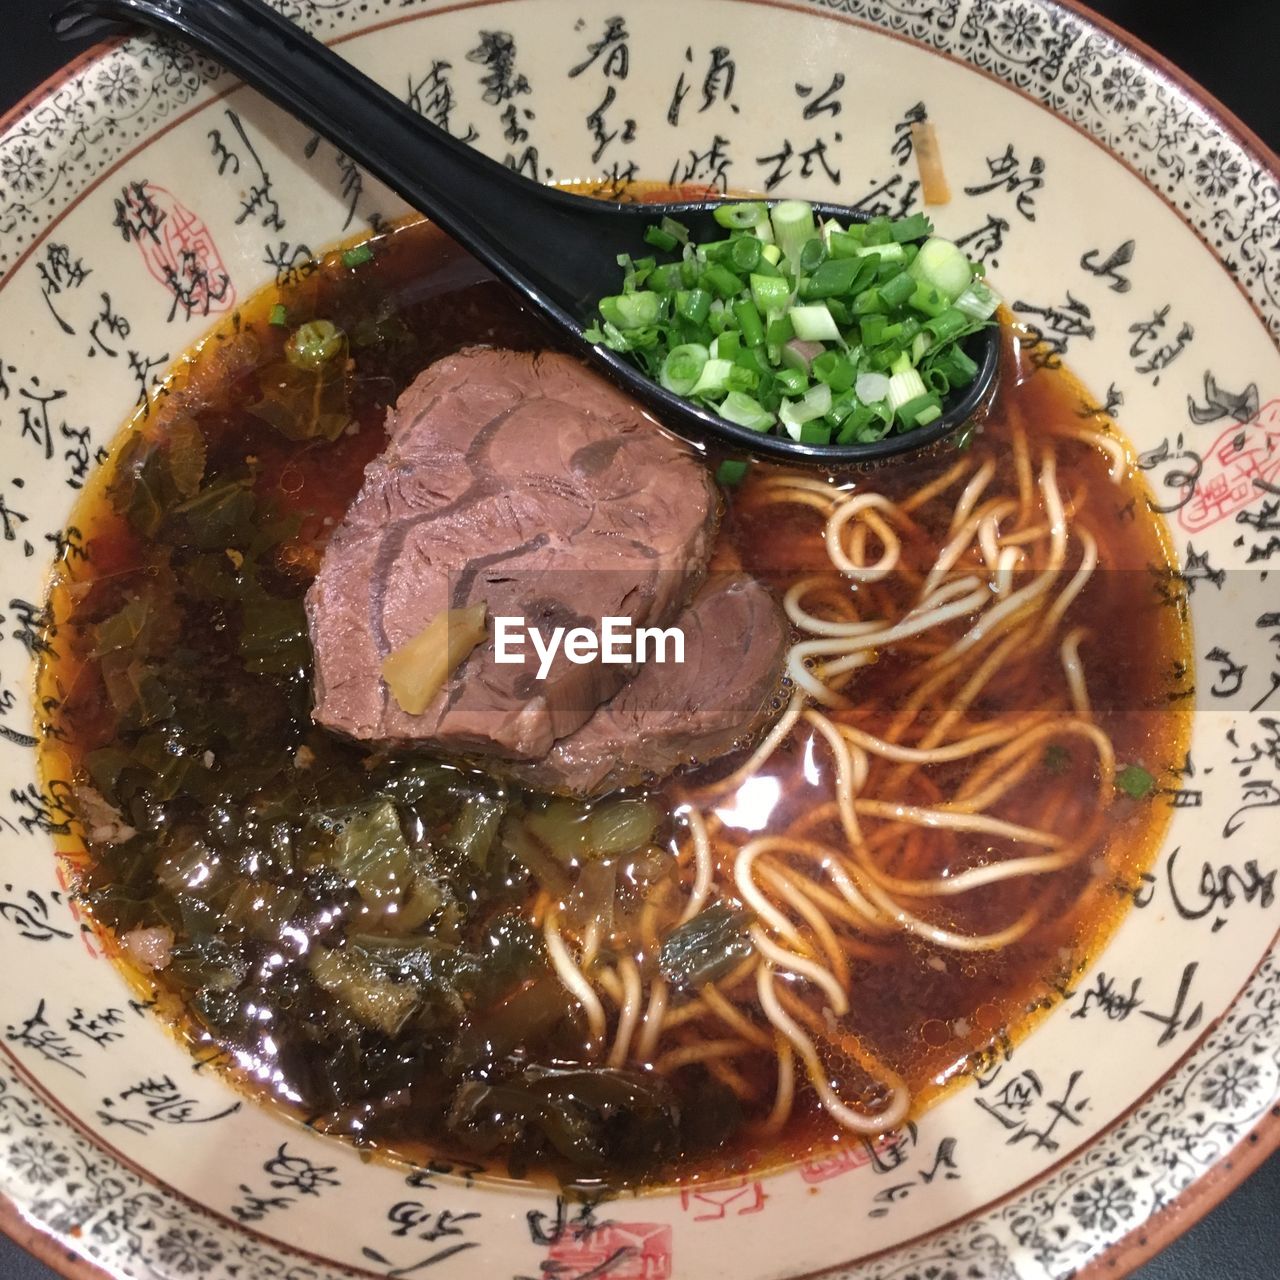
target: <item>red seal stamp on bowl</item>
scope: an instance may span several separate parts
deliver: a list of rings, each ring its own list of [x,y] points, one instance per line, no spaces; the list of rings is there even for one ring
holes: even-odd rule
[[[181,203],[170,191],[144,180],[130,182],[115,201],[116,225],[125,240],[136,244],[150,275],[169,291],[171,303],[168,319],[206,317],[231,311],[238,297],[221,254],[204,219]]]
[[[1197,482],[1184,491],[1185,501],[1178,513],[1179,524],[1188,532],[1197,533],[1244,509],[1259,497],[1265,485],[1272,484],[1280,473],[1280,397],[1266,403],[1254,418],[1244,424],[1234,423],[1221,433],[1203,457],[1203,468]]]
[[[763,1211],[768,1196],[761,1181],[743,1177],[717,1186],[698,1189],[683,1188],[680,1193],[682,1209],[693,1212],[693,1221],[719,1221],[729,1216],[740,1216]]]
[[[587,1275],[596,1280],[669,1280],[672,1275],[672,1232],[670,1227],[654,1224],[605,1222],[596,1229],[578,1236],[569,1233],[550,1247],[544,1272],[556,1275]]]

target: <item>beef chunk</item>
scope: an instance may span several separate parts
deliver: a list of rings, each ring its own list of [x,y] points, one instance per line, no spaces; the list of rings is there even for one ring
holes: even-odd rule
[[[509,767],[517,781],[541,789],[586,794],[661,777],[683,764],[709,761],[747,742],[775,709],[788,637],[787,622],[767,589],[747,575],[724,572],[709,579],[674,625],[685,633],[684,664],[649,663],[581,728],[557,742],[545,758]]]
[[[582,727],[631,674],[622,665],[574,665],[561,653],[544,680],[535,680],[536,658],[515,666],[495,663],[493,635],[463,663],[421,715],[409,715],[396,704],[381,678],[382,661],[443,611],[483,602],[492,616],[518,616],[544,631],[555,626],[599,628],[603,616],[628,618],[634,626],[668,626],[698,586],[709,558],[718,515],[718,495],[701,461],[613,386],[566,356],[473,348],[435,363],[402,394],[390,418],[388,449],[368,468],[361,492],[331,541],[306,601],[316,670],[314,716],[319,723],[360,740],[533,761]]]

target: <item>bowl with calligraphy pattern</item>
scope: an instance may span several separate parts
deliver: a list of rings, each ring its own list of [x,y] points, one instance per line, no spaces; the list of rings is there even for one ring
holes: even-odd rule
[[[926,117],[935,125],[955,198],[932,212],[940,229],[982,260],[1015,313],[1061,354],[1132,439],[1181,563],[1172,588],[1193,629],[1195,714],[1189,755],[1160,765],[1156,803],[1168,808],[1169,830],[1116,936],[1028,1036],[896,1137],[759,1176],[626,1198],[594,1211],[559,1204],[552,1193],[375,1162],[257,1105],[196,1062],[146,1011],[81,917],[52,850],[71,817],[66,796],[35,771],[33,669],[52,562],[78,553],[70,508],[113,436],[181,352],[243,299],[327,246],[406,211],[344,158],[211,63],[178,46],[140,37],[95,49],[10,114],[0,133],[0,943],[0,1225],[65,1275],[332,1280],[353,1275],[664,1280],[668,1277],[1055,1278],[1104,1264],[1122,1272],[1183,1229],[1280,1142],[1280,968],[1275,881],[1280,861],[1280,593],[1266,589],[1267,564],[1280,549],[1280,205],[1274,156],[1172,68],[1071,5],[1038,0],[625,0],[601,6],[558,0],[275,0],[275,4],[444,127],[538,181],[640,177],[828,198],[898,216],[920,199],[909,125]],[[173,239],[149,248],[127,234],[140,203],[164,210]]]

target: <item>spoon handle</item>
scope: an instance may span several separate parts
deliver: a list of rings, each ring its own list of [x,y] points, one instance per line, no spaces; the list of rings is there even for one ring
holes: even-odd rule
[[[469,250],[499,276],[577,331],[599,282],[583,252],[583,218],[608,207],[529,181],[421,118],[405,104],[261,0],[75,0],[53,19],[56,32],[69,37],[108,21],[144,25],[175,36],[213,56],[228,69],[335,144]],[[540,268],[539,263],[554,263],[554,275]]]

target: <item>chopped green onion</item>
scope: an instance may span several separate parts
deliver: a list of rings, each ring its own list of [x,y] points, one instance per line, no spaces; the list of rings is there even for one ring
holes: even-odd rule
[[[586,331],[588,340],[629,355],[667,389],[754,431],[777,431],[810,444],[868,442],[938,420],[946,397],[973,382],[979,368],[961,344],[990,322],[998,301],[982,279],[982,269],[954,245],[936,236],[923,213],[895,220],[880,216],[845,227],[833,218],[818,224],[811,204],[784,200],[770,210],[761,202],[722,203],[711,210],[725,238],[694,244],[685,226],[668,218],[644,234],[657,256],[618,256],[623,279],[617,293],[598,302],[600,322]]]
[[[797,263],[805,243],[815,237],[816,229],[812,206],[807,203],[798,201],[782,201],[774,207],[771,213],[771,220],[777,244],[785,258]]]
[[[726,359],[711,358],[706,361],[697,380],[688,394],[692,396],[728,391],[731,374],[734,366],[730,360]]]
[[[864,266],[858,258],[837,260],[833,259],[820,262],[801,286],[801,292],[806,301],[827,299],[851,292]]]
[[[681,267],[677,262],[659,266],[650,274],[646,282],[651,290],[660,294],[670,294],[680,291],[683,282]]]
[[[843,300],[836,298],[826,299],[826,304],[830,313],[842,330],[849,328],[853,322],[852,312]]]
[[[811,367],[811,372],[816,379],[826,384],[836,393],[847,391],[854,385],[857,375],[856,368],[852,361],[839,352],[829,350],[814,358]]]
[[[642,291],[600,299],[599,310],[604,319],[624,332],[651,326],[657,321],[661,307],[661,299],[657,293]]]
[[[631,292],[643,285],[649,274],[656,266],[656,259],[649,257],[633,261],[629,255],[623,254],[617,256],[617,262],[624,270],[624,292]]]
[[[778,372],[795,371],[805,376],[806,386],[814,357],[822,353],[823,348],[821,343],[808,343],[795,337],[783,347],[780,357],[782,369]]]
[[[865,443],[881,439],[888,434],[894,424],[894,415],[885,402],[870,405],[858,405],[842,423],[837,439],[837,443],[846,444],[857,442]]]
[[[705,262],[719,262],[725,260],[731,249],[734,242],[732,238],[726,238],[718,241],[706,242],[696,247],[698,254]]]
[[[831,388],[822,383],[810,388],[800,400],[784,400],[779,411],[779,420],[793,440],[801,440],[801,429],[805,423],[826,415],[832,404]]]
[[[882,245],[891,243],[893,239],[891,221],[886,217],[878,216],[873,218],[865,225],[864,236],[864,243],[868,245]]]
[[[806,242],[801,249],[798,265],[801,273],[808,275],[817,270],[827,257],[827,248],[820,238],[813,238]]]
[[[735,270],[749,273],[756,270],[761,262],[763,247],[760,241],[753,236],[743,236],[733,240],[729,254],[729,260]]]
[[[906,257],[905,248],[896,242],[872,246],[866,246],[859,250],[859,256],[872,260],[882,265],[904,265]]]
[[[712,298],[709,292],[700,289],[677,292],[676,299],[677,314],[683,319],[697,325],[705,324],[710,312]]]
[[[934,391],[925,393],[895,408],[896,417],[904,430],[926,425],[941,416],[941,400]]]
[[[883,342],[890,340],[886,335],[890,327],[887,316],[882,313],[864,315],[861,320],[861,332],[864,345],[868,347],[878,346]]]
[[[972,268],[963,251],[950,241],[938,238],[933,238],[925,242],[909,269],[916,278],[932,287],[945,297],[949,304],[961,295],[972,281]]]
[[[884,313],[886,306],[883,297],[878,289],[873,288],[862,291],[853,299],[852,310],[854,314],[860,317],[875,313]]]
[[[938,289],[922,281],[918,284],[908,303],[916,310],[930,317],[935,317],[940,315],[951,307],[948,300]]]
[[[659,225],[660,230],[683,246],[690,244],[690,237],[688,229],[682,222],[665,215]]]
[[[343,266],[349,268],[356,268],[372,260],[374,256],[373,248],[367,243],[349,249],[342,253],[341,260]]]
[[[726,459],[720,463],[716,473],[716,478],[719,484],[725,487],[737,487],[745,477],[749,464],[744,460]]]
[[[286,327],[288,324],[288,308],[283,304],[276,304],[271,310],[269,318],[269,325],[276,327]]]
[[[902,371],[895,371],[890,379],[888,398],[889,405],[895,412],[908,403],[926,394],[927,390],[920,374],[916,369],[909,367]]]
[[[717,204],[712,211],[715,220],[720,226],[733,230],[745,230],[754,228],[769,217],[767,207],[760,202]]]
[[[733,312],[745,345],[753,348],[764,344],[766,335],[763,321],[756,303],[751,298],[741,298],[733,304]]]
[[[753,273],[750,277],[751,296],[757,308],[761,311],[787,307],[791,295],[791,286],[786,277],[781,275],[774,277]]]
[[[720,416],[731,422],[757,432],[766,432],[777,420],[774,414],[765,409],[756,399],[741,391],[731,391],[717,409]]]
[[[657,224],[652,224],[645,229],[644,238],[646,243],[664,251],[673,251],[679,243],[676,237]]]
[[[884,304],[891,309],[897,309],[907,303],[915,291],[917,281],[906,271],[902,271],[879,286],[880,297]]]
[[[1114,781],[1116,788],[1124,792],[1132,798],[1141,800],[1155,788],[1155,779],[1146,769],[1139,765],[1129,765],[1116,773]]]
[[[841,340],[840,331],[829,309],[824,303],[791,307],[788,316],[798,339],[821,342],[828,341],[837,342]]]
[[[705,346],[689,343],[672,349],[663,362],[659,376],[659,382],[666,389],[680,396],[687,396],[693,391],[711,355]]]
[[[744,288],[744,281],[721,263],[711,263],[702,274],[701,282],[720,298],[725,299],[736,297]]]
[[[923,327],[932,334],[937,342],[944,343],[956,337],[969,327],[968,319],[958,308],[952,307],[930,319]]]
[[[974,280],[960,295],[955,302],[955,308],[972,320],[984,321],[990,318],[998,308],[999,299],[992,289],[982,281]]]
[[[975,379],[979,366],[958,345],[951,345],[931,359],[932,367],[945,376],[952,388],[967,386]]]
[[[782,347],[796,336],[794,328],[789,318],[784,316],[769,321],[766,332],[766,342],[771,347]]]
[[[927,387],[941,397],[945,397],[951,390],[950,380],[943,371],[935,367],[931,367],[921,372]]]
[[[712,345],[712,357],[721,359],[734,360],[738,354],[740,345],[740,338],[738,332],[734,330],[726,330],[716,337]]]
[[[855,234],[856,228],[851,227],[848,231],[832,232],[827,236],[828,250],[832,258],[841,259],[860,256],[864,243],[861,235]]]
[[[928,216],[918,211],[910,217],[893,222],[890,229],[890,233],[893,241],[900,244],[909,241],[925,239],[933,234],[933,226]]]
[[[775,379],[778,385],[785,394],[792,395],[800,395],[808,388],[808,380],[803,371],[796,368],[784,368],[776,372]]]
[[[296,330],[287,343],[285,352],[287,361],[295,367],[316,370],[341,354],[346,348],[346,334],[328,319],[317,319],[301,326]]]
[[[818,384],[810,388],[805,394],[803,401],[807,410],[815,416],[822,416],[829,412],[833,401],[833,395],[830,387],[823,384]]]
[[[890,378],[881,373],[870,372],[859,375],[855,385],[855,389],[858,400],[865,404],[873,404],[888,399],[890,387]]]

